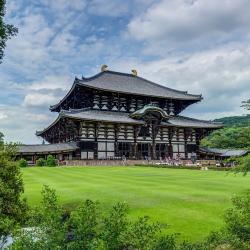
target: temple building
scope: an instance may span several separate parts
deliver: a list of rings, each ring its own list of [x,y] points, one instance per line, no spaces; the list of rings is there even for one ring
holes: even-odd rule
[[[209,121],[200,120],[182,116],[181,113],[189,106],[202,100],[202,95],[196,95],[166,87],[138,76],[136,70],[132,70],[131,74],[109,71],[104,65],[101,72],[89,78],[75,79],[71,88],[64,98],[58,103],[50,107],[51,112],[58,112],[58,117],[54,122],[44,129],[35,133],[50,144],[26,146],[20,151],[24,155],[30,153],[39,155],[50,153],[58,156],[60,160],[69,159],[87,160],[96,159],[118,159],[124,157],[128,159],[163,159],[167,157],[176,158],[174,157],[188,158],[195,152],[199,158],[199,144],[201,139],[215,129],[221,128],[222,124]]]

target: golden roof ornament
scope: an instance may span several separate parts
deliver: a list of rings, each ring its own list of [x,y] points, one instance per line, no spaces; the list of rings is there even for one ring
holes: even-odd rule
[[[107,71],[108,67],[108,66],[104,64],[103,66],[102,64],[101,71],[102,72]]]
[[[132,69],[131,71],[134,76],[138,76],[136,75],[138,74],[136,69]]]

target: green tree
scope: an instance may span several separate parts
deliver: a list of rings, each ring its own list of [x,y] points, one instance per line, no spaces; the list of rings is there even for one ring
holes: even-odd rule
[[[94,246],[100,245],[101,241],[98,240],[99,234],[98,236],[98,231],[100,228],[100,222],[101,224],[100,217],[99,204],[90,200],[86,200],[85,202],[76,209],[76,211],[72,212],[68,225],[73,235],[74,240],[69,242],[68,249],[73,249],[75,250],[80,249],[84,250],[85,249],[93,249]]]
[[[46,163],[47,166],[52,167],[56,166],[56,160],[52,155],[48,155]]]
[[[246,149],[250,149],[250,127],[225,127],[227,128],[220,129],[213,132],[208,136],[201,141],[201,145],[204,146],[208,147],[221,148]]]
[[[0,150],[3,149],[4,143],[4,134],[0,132]]]
[[[18,225],[23,223],[26,217],[27,207],[26,201],[21,197],[24,191],[22,178],[21,176],[20,169],[16,163],[12,161],[15,154],[15,144],[5,144],[0,150],[0,248],[5,242],[8,236]]]
[[[36,166],[46,166],[46,160],[43,158],[39,158],[36,162]]]
[[[24,168],[24,167],[28,167],[28,163],[27,160],[23,159],[20,159],[19,163],[19,167]]]
[[[58,201],[55,191],[46,186],[42,190],[42,202],[40,206],[30,211],[31,215],[28,225],[30,230],[17,230],[14,236],[14,242],[11,249],[16,250],[36,249],[37,250],[57,249],[80,250],[84,249],[89,250],[93,249],[104,250],[118,249],[123,250],[127,249],[138,250],[156,249],[155,245],[162,246],[157,249],[164,249],[164,246],[172,246],[175,244],[174,237],[167,237],[158,243],[160,228],[159,224],[150,223],[148,218],[144,217],[140,218],[136,221],[131,222],[128,218],[128,206],[123,203],[119,203],[113,206],[111,210],[104,215],[100,209],[99,203],[87,200],[71,213],[63,210]]]
[[[11,38],[11,37],[16,35],[18,31],[18,29],[12,25],[8,24],[4,22],[5,11],[5,7],[6,1],[4,0],[0,0],[0,64],[2,61],[2,59],[4,55],[4,48],[5,50],[7,40]]]
[[[209,246],[209,249],[226,249],[239,250],[237,249],[246,250],[250,250],[250,190],[246,190],[243,194],[233,197],[232,200],[233,207],[227,210],[224,217],[225,221],[225,228],[218,232],[213,232],[209,237],[206,245]]]
[[[242,157],[237,158],[236,163],[237,161],[237,165],[238,164],[236,168],[232,170],[236,173],[243,173],[243,175],[246,175],[249,171],[250,173],[250,154],[247,155]]]

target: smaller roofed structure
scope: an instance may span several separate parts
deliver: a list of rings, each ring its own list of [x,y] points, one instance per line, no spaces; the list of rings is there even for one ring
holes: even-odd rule
[[[249,152],[248,150],[240,149],[220,149],[216,148],[200,147],[200,149],[199,150],[202,155],[211,157],[211,156],[215,158],[219,158],[224,159],[222,158],[237,157],[244,156],[248,154]]]

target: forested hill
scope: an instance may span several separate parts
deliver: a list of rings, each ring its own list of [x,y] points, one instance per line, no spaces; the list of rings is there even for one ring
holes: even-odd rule
[[[226,148],[239,149],[249,149],[250,151],[250,114],[243,116],[238,116],[226,117],[214,120],[215,121],[219,122],[223,122],[223,123],[225,127],[214,131],[208,136],[201,141],[201,145],[206,147],[217,148],[223,148],[228,149]]]
[[[250,114],[247,115],[239,116],[237,116],[225,117],[213,120],[217,122],[221,122],[226,126],[230,126],[245,127],[250,126]]]

